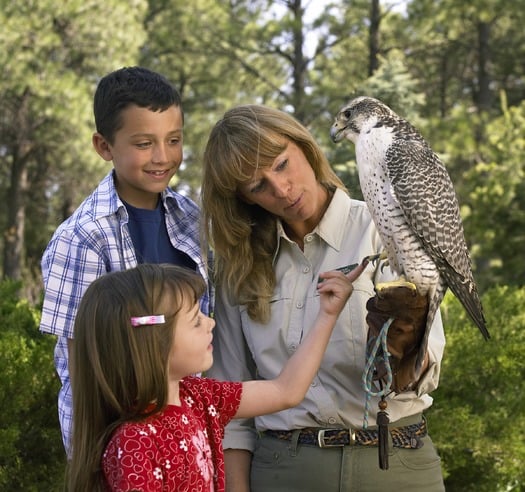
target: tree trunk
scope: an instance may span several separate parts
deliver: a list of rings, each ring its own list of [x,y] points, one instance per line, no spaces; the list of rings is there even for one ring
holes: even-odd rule
[[[447,89],[449,77],[448,71],[449,73],[448,62],[449,56],[448,52],[445,52],[444,56],[441,57],[440,66],[439,91],[439,101],[440,115],[443,119],[447,113]]]
[[[479,112],[489,111],[491,105],[490,78],[488,67],[490,60],[490,51],[489,47],[490,35],[490,23],[480,21],[477,26],[478,34],[478,88],[475,102]]]
[[[293,36],[292,85],[293,89],[292,98],[292,102],[294,109],[294,116],[301,122],[305,123],[306,111],[304,106],[306,62],[303,49],[305,41],[303,30],[303,25],[304,9],[302,5],[302,0],[293,0],[288,3],[288,7],[291,11],[294,17],[293,30]]]
[[[368,76],[372,76],[379,66],[379,32],[381,19],[380,10],[380,0],[371,0],[370,13],[369,43],[369,59]]]
[[[25,221],[25,210],[24,195],[27,188],[27,167],[21,162],[14,162],[11,171],[11,181],[9,189],[7,193],[7,218],[6,229],[4,233],[4,277],[16,280],[20,280],[24,263],[24,243]]]
[[[27,88],[22,95],[19,106],[15,114],[16,126],[16,135],[13,147],[13,160],[11,168],[10,185],[7,194],[7,214],[6,227],[4,233],[4,247],[3,274],[4,278],[10,278],[16,280],[21,280],[24,263],[25,204],[28,185],[28,171],[27,166],[28,158],[31,148],[31,142],[29,136],[29,106],[30,94]]]

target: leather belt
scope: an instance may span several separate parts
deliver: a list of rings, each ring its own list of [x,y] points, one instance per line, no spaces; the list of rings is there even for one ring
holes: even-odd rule
[[[334,428],[330,429],[320,428],[305,428],[300,430],[298,441],[299,444],[316,445],[322,448],[341,447],[346,445],[377,446],[378,442],[378,434],[377,430],[361,429],[348,429]],[[402,427],[389,428],[389,430],[392,440],[393,447],[409,449],[417,449],[423,446],[421,438],[427,435],[427,428],[425,418],[418,423]],[[271,437],[283,440],[291,441],[295,431],[271,430],[266,430],[261,434]]]

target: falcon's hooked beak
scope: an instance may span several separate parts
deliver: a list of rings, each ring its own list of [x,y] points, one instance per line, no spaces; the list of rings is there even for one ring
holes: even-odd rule
[[[346,126],[340,124],[337,118],[336,119],[336,120],[331,127],[330,132],[330,136],[333,142],[337,143],[344,139],[346,135]]]
[[[352,110],[347,106],[345,106],[340,109],[335,118],[330,130],[330,135],[333,142],[337,143],[341,141],[345,138],[355,143],[355,137],[356,139],[359,133],[352,116]]]

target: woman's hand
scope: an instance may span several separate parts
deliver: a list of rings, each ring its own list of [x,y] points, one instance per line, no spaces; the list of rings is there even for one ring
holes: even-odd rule
[[[390,318],[394,319],[388,330],[387,339],[388,350],[391,354],[390,361],[393,373],[393,388],[397,393],[413,389],[427,365],[426,359],[416,374],[416,361],[426,324],[428,309],[428,297],[419,295],[413,290],[404,286],[387,287],[376,293],[376,295],[368,300],[367,305],[368,314],[366,319],[369,327],[368,339],[374,338],[378,336],[385,322]],[[383,377],[385,372],[383,367],[379,367],[377,376],[378,380]]]

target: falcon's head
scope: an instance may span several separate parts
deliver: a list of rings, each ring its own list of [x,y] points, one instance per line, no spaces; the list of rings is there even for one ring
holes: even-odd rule
[[[387,106],[378,100],[367,96],[362,96],[354,99],[340,109],[331,128],[330,133],[332,140],[336,143],[346,138],[355,143],[356,139],[363,130],[367,130],[375,125],[383,116],[395,116],[395,113]]]

